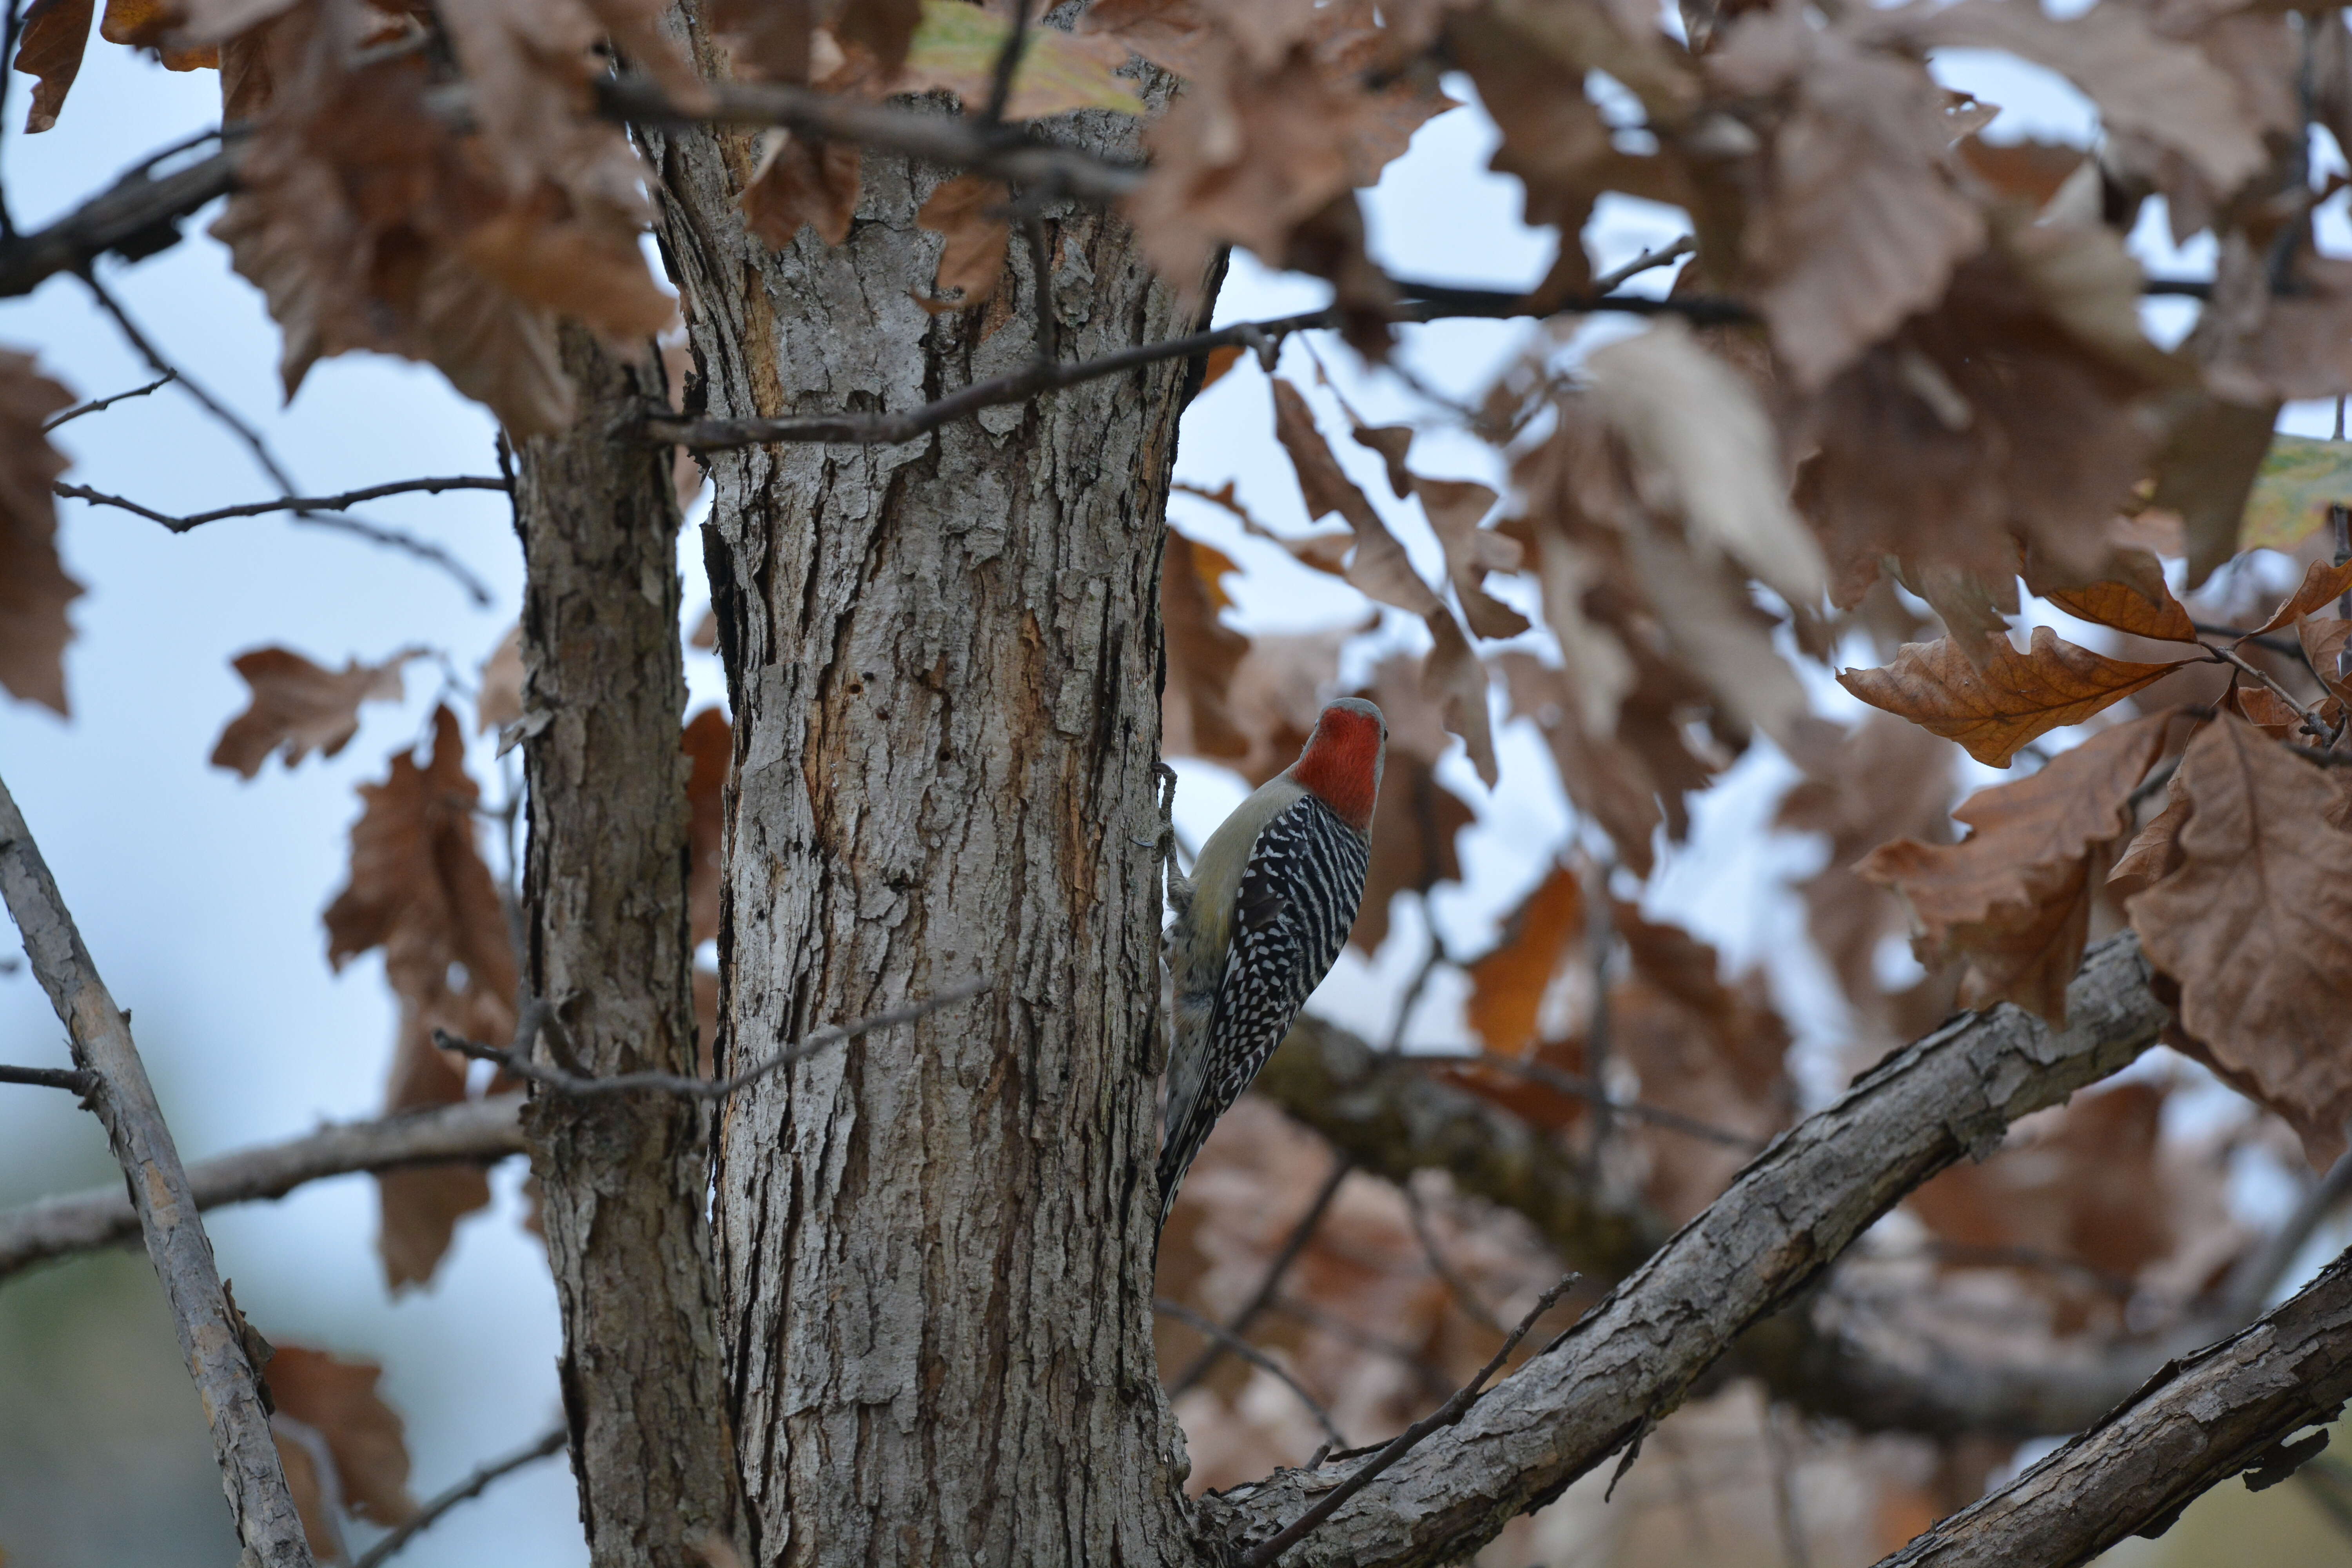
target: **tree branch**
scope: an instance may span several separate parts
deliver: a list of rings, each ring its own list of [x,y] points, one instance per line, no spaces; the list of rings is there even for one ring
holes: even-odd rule
[[[1883,1562],[1879,1568],[1956,1568],[2030,1563],[2040,1568],[2074,1568],[2129,1536],[2160,1534],[2195,1498],[2231,1476],[2249,1471],[2247,1485],[2257,1490],[2285,1478],[2320,1445],[2287,1442],[2302,1427],[2331,1422],[2352,1394],[2352,1253],[2340,1257],[2294,1298],[2232,1337],[2165,1367],[2126,1402],[2015,1480],[1941,1522]]]
[[[205,158],[162,177],[152,176],[145,164],[122,176],[113,185],[45,228],[0,240],[0,297],[25,296],[54,274],[82,271],[110,252],[133,261],[158,253],[180,241],[178,221],[231,190],[240,149],[232,142]]]
[[[40,427],[44,435],[53,432],[61,426],[88,415],[100,412],[120,402],[147,395],[175,381],[177,373],[168,371],[144,385],[77,405],[47,419]]]
[[[1340,1513],[1305,1549],[1302,1563],[1388,1568],[1453,1562],[1491,1537],[1507,1521],[1646,1435],[1744,1330],[1797,1299],[1842,1250],[1904,1195],[1955,1161],[1995,1147],[2010,1123],[2121,1068],[2151,1045],[2169,1014],[2154,994],[2136,940],[2126,933],[2095,949],[2069,991],[2071,1026],[2055,1032],[2011,1005],[1958,1018],[1865,1073],[1839,1100],[1776,1140],[1708,1210],[1683,1228],[1569,1332],[1562,1349],[1523,1368],[1457,1427],[1425,1445]],[[1235,1542],[1258,1539],[1307,1511],[1316,1479],[1289,1470],[1208,1502],[1220,1531]]]
[[[435,494],[457,489],[507,491],[511,487],[501,478],[477,476],[454,476],[389,482],[325,497],[284,496],[265,501],[239,504],[183,516],[166,514],[124,498],[70,484],[52,483],[53,494],[119,509],[156,522],[178,534],[206,523],[227,519],[257,516],[277,511],[332,511],[364,501],[409,493]]]
[[[992,406],[1025,401],[1038,395],[1171,360],[1192,358],[1226,346],[1259,346],[1303,331],[1339,327],[1345,311],[1337,306],[1291,316],[1234,324],[1118,351],[1086,361],[1036,363],[1020,371],[971,384],[919,407],[898,413],[834,413],[772,418],[695,418],[653,410],[638,428],[651,440],[703,451],[778,443],[893,444],[910,441],[946,423]],[[1505,319],[1580,313],[1618,313],[1679,316],[1700,324],[1751,320],[1747,306],[1706,296],[1665,300],[1635,295],[1584,297],[1537,306],[1523,293],[1398,280],[1407,297],[1392,314],[1401,322],[1449,319]]]
[[[410,492],[437,493],[449,489],[507,489],[503,480],[463,476],[395,482],[326,498],[282,497],[268,502],[248,503],[186,516],[169,515],[131,500],[79,485],[52,482],[53,495],[127,511],[182,534],[211,521],[291,510],[298,523],[341,531],[408,554],[441,569],[457,582],[477,605],[488,606],[492,597],[487,585],[461,562],[441,545],[401,531],[354,518],[334,515],[332,509],[362,500]]]
[[[416,1513],[354,1560],[351,1568],[377,1568],[457,1506],[478,1496],[502,1477],[563,1451],[568,1437],[567,1428],[561,1424],[525,1448],[479,1467],[462,1480],[426,1501]]]
[[[509,1094],[358,1122],[332,1125],[296,1139],[231,1152],[187,1167],[188,1185],[195,1210],[280,1197],[307,1183],[338,1175],[448,1161],[494,1162],[525,1149],[517,1117],[523,1096]],[[138,1235],[141,1223],[121,1184],[37,1201],[0,1215],[0,1279],[40,1261],[109,1246]]]
[[[69,1090],[80,1096],[88,1096],[94,1081],[89,1073],[77,1069],[59,1069],[0,1065],[0,1083],[48,1088]]]
[[[88,1098],[123,1173],[191,1373],[201,1396],[231,1511],[247,1559],[260,1568],[310,1568],[311,1558],[297,1508],[289,1490],[255,1372],[242,1345],[241,1321],[226,1298],[185,1172],[131,1035],[128,1019],[109,994],[11,795],[0,783],[0,892],[19,929],[27,958],[69,1035],[75,1065],[92,1079]]]

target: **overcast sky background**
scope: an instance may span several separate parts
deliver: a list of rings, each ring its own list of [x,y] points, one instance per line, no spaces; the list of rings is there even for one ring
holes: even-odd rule
[[[67,665],[73,720],[0,698],[0,765],[137,1037],[185,1155],[195,1158],[378,1109],[394,1018],[375,958],[331,974],[318,914],[341,884],[355,790],[422,734],[445,681],[468,682],[516,616],[521,569],[503,497],[460,493],[371,503],[363,513],[445,544],[491,588],[488,606],[412,559],[278,517],[224,521],[179,537],[128,514],[60,502],[61,553],[82,584]],[[270,1337],[381,1360],[387,1395],[405,1415],[420,1497],[541,1432],[557,1415],[555,1311],[540,1245],[518,1228],[520,1164],[498,1171],[495,1211],[468,1220],[433,1288],[387,1300],[373,1252],[375,1194],[364,1177],[313,1184],[285,1201],[207,1216],[222,1265],[252,1318]],[[67,1264],[0,1287],[0,1543],[27,1563],[222,1563],[234,1555],[195,1411],[143,1261],[124,1256]],[[425,367],[363,354],[321,362],[291,407],[280,408],[275,327],[203,226],[170,252],[101,273],[171,358],[257,424],[310,494],[426,474],[495,473],[491,421]],[[1703,803],[1695,844],[1666,858],[1651,901],[1722,945],[1733,964],[1765,963],[1811,1050],[1835,1042],[1838,1016],[1786,884],[1819,862],[1818,845],[1763,831],[1790,770],[1761,745]],[[1374,251],[1398,275],[1514,287],[1543,274],[1554,240],[1519,226],[1517,185],[1484,172],[1493,129],[1474,107],[1433,121],[1368,201]],[[26,79],[13,81],[0,168],[18,226],[30,228],[91,195],[142,155],[216,122],[216,76],[172,74],[96,40],[56,131],[21,137]],[[447,659],[413,664],[405,704],[373,706],[344,754],[245,782],[205,763],[220,727],[246,700],[231,657],[275,642],[330,664],[425,643]],[[175,511],[274,494],[246,449],[174,388],[65,426],[71,479]],[[1451,951],[1475,953],[1572,826],[1530,732],[1503,731],[1504,789],[1490,796],[1456,751],[1443,775],[1482,816],[1461,843],[1467,880],[1435,901]],[[415,1568],[488,1563],[551,1568],[584,1562],[567,1474],[546,1464],[457,1511],[403,1556]],[[1187,414],[1178,474],[1211,488],[1233,479],[1257,516],[1276,526],[1305,521],[1296,484],[1273,441],[1266,380],[1245,363]],[[0,305],[0,337],[86,398],[152,379],[73,279]],[[0,1086],[0,1205],[113,1179],[99,1128],[62,1094]],[[1239,562],[1234,623],[1248,631],[1318,628],[1360,616],[1360,601],[1181,496],[1172,521]],[[1991,134],[2091,138],[2096,120],[2086,101],[2049,74],[1971,51],[1941,62],[1947,79],[2007,109]],[[1527,323],[1461,322],[1405,330],[1404,359],[1430,384],[1469,396],[1528,337]],[[1357,1026],[1383,1030],[1401,977],[1418,964],[1424,927],[1403,904],[1378,963],[1347,959],[1316,1005]],[[37,984],[22,972],[0,979],[0,1060],[63,1065],[63,1034]],[[1684,232],[1673,210],[1611,198],[1591,234],[1603,267]],[[1238,257],[1218,319],[1257,318],[1320,303],[1324,284],[1269,275]],[[1353,403],[1374,423],[1428,415],[1392,375],[1366,375],[1327,333],[1316,345]],[[1179,820],[1196,842],[1241,794],[1229,773],[1186,765]],[[1490,451],[1434,426],[1412,454],[1423,473],[1498,480]],[[1436,986],[1413,1022],[1417,1040],[1459,1039],[1458,992]],[[2153,209],[2135,239],[2157,271],[2210,270],[2207,254],[2171,252]],[[1283,362],[1338,434],[1345,426],[1296,344]],[[1395,520],[1376,458],[1340,440],[1334,449]],[[680,550],[689,618],[708,601],[692,529]],[[514,778],[479,742],[472,760],[493,802]],[[696,707],[720,698],[715,660],[691,656]],[[2185,329],[2193,303],[2151,307],[2168,340]],[[1427,574],[1441,581],[1433,540],[1401,528]],[[2327,409],[2292,408],[2286,427],[2325,435]],[[1638,329],[1619,319],[1586,325],[1580,345]],[[1412,630],[1351,653],[1351,677]],[[2346,245],[2340,196],[2326,215],[2333,248]],[[1822,678],[1824,709],[1849,712],[1851,700]]]

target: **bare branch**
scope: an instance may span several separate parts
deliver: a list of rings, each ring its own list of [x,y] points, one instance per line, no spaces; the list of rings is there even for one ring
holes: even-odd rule
[[[263,1568],[310,1568],[312,1561],[297,1508],[289,1490],[255,1372],[243,1345],[238,1315],[226,1298],[189,1183],[123,1015],[107,991],[13,797],[0,783],[0,892],[18,927],[32,967],[68,1032],[76,1066],[94,1079],[87,1100],[104,1127],[136,1206],[150,1256],[170,1307],[183,1354],[201,1396],[232,1513],[248,1561]]]
[[[463,563],[439,544],[396,529],[354,518],[334,515],[332,508],[391,495],[416,492],[436,493],[450,489],[507,489],[505,481],[479,477],[463,476],[390,483],[323,498],[283,497],[270,501],[243,504],[184,517],[164,513],[124,498],[78,485],[52,482],[55,495],[127,511],[182,534],[210,521],[291,510],[297,523],[344,532],[411,555],[449,574],[477,605],[488,605],[492,596],[488,586]]]
[[[331,1127],[298,1138],[225,1154],[187,1167],[188,1185],[196,1209],[280,1197],[307,1183],[343,1174],[449,1161],[495,1161],[524,1151],[518,1118],[522,1095],[510,1094]],[[108,1246],[137,1236],[140,1222],[121,1184],[116,1184],[47,1199],[0,1215],[0,1279],[39,1261]]]
[[[567,1443],[567,1427],[559,1425],[521,1450],[479,1467],[461,1481],[425,1502],[416,1513],[354,1560],[351,1568],[376,1568],[405,1547],[414,1539],[457,1506],[478,1496],[502,1477],[562,1452]]]
[[[789,1065],[868,1033],[911,1022],[990,990],[994,981],[983,976],[948,986],[926,1000],[844,1025],[830,1026],[813,1032],[742,1072],[715,1080],[659,1072],[635,1072],[593,1078],[531,1060],[520,1052],[493,1047],[436,1029],[435,1040],[442,1048],[498,1064],[508,1070],[557,1092],[571,1095],[656,1092],[710,1099],[725,1098]]]
[[[1646,1260],[1567,1335],[1564,1348],[1521,1369],[1454,1432],[1435,1437],[1338,1516],[1307,1546],[1303,1562],[1375,1568],[1454,1561],[1490,1538],[1509,1519],[1641,1438],[1745,1330],[1797,1300],[1850,1243],[1910,1190],[1959,1159],[1994,1147],[2010,1123],[2121,1068],[2153,1043],[2169,1014],[2154,994],[2136,939],[2126,933],[2094,949],[2069,992],[2071,1026],[2056,1032],[2011,1005],[1958,1018],[1867,1072],[1840,1100],[1777,1139],[1710,1207]],[[1207,1501],[1227,1540],[1250,1541],[1307,1511],[1315,1482],[1295,1471]]]
[[[169,362],[110,289],[99,281],[94,271],[86,267],[79,273],[83,284],[101,309],[112,319],[121,335],[158,375],[169,378],[245,444],[262,470],[283,491],[290,493],[298,488],[257,429],[192,378]]]
[[[1242,1555],[1241,1568],[1266,1568],[1330,1518],[1337,1510],[1434,1433],[1461,1422],[1486,1386],[1538,1319],[1550,1310],[1580,1278],[1571,1273],[1548,1290],[1513,1330],[1486,1365],[1436,1412],[1412,1424],[1287,1526]],[[1556,1341],[1536,1358],[1547,1354],[1560,1342]]]
[[[1267,1372],[1287,1387],[1322,1426],[1331,1449],[1345,1448],[1347,1441],[1328,1413],[1290,1373],[1272,1358],[1231,1330],[1182,1303],[1162,1298],[1154,1300],[1154,1312],[1175,1319],[1253,1364]]]
[[[364,501],[407,493],[436,494],[449,490],[509,490],[508,481],[496,477],[456,476],[395,481],[323,497],[280,497],[269,500],[235,505],[183,516],[166,514],[133,501],[78,485],[52,484],[53,494],[125,510],[159,523],[176,533],[220,520],[257,516],[278,511],[332,511]]]
[[[2125,1404],[2012,1482],[1944,1521],[1883,1562],[1881,1568],[1951,1568],[2025,1563],[2059,1568],[2083,1563],[2131,1534],[2160,1534],[2195,1498],[2231,1476],[2243,1473],[2255,1490],[2284,1479],[2321,1444],[2289,1441],[2300,1428],[2331,1422],[2352,1394],[2352,1253],[2339,1258],[2297,1295],[2238,1334],[2163,1369]]]
[[[1168,1396],[1173,1400],[1198,1384],[1213,1367],[1229,1342],[1238,1339],[1276,1300],[1282,1281],[1307,1244],[1354,1163],[1344,1152],[1338,1155],[1328,1174],[1271,1263],[1255,1293],[1224,1327],[1225,1332],[1204,1350],[1168,1389]]]
[[[100,412],[120,402],[147,395],[176,380],[176,373],[167,372],[146,384],[123,392],[79,404],[62,412],[47,420],[41,427],[43,434],[53,432],[61,426],[89,414]]]
[[[79,1096],[88,1096],[94,1082],[89,1074],[81,1070],[33,1068],[0,1065],[0,1082],[70,1090]]]

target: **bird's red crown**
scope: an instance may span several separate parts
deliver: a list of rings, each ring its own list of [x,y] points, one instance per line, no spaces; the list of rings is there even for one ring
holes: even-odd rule
[[[1377,707],[1360,699],[1349,699],[1326,707],[1300,758],[1289,772],[1296,782],[1323,800],[1341,819],[1360,833],[1368,833],[1376,800],[1384,751],[1386,725]]]

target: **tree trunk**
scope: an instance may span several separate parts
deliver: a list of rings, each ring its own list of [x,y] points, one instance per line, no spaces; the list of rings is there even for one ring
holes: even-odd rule
[[[686,889],[688,848],[675,501],[667,452],[613,436],[614,424],[662,395],[650,349],[638,364],[616,362],[582,328],[566,326],[562,357],[581,390],[582,415],[570,433],[530,442],[522,451],[518,503],[527,565],[523,628],[526,724],[546,721],[526,747],[530,802],[525,976],[548,1012],[539,1052],[593,1074],[696,1070]],[[538,1093],[524,1119],[543,1194],[543,1224],[565,1331],[561,1374],[583,1523],[597,1568],[680,1568],[704,1561],[693,1548],[707,1531],[732,1538],[740,1512],[717,1340],[717,1291],[705,1214],[709,1166],[706,1113],[700,1102],[652,1094],[572,1098]]]
[[[1160,1061],[1155,790],[1160,663],[1155,590],[1184,365],[1172,362],[948,426],[916,442],[879,447],[782,446],[720,455],[708,555],[737,726],[722,942],[721,1047],[734,1068],[817,1026],[876,1013],[978,974],[995,989],[971,1002],[814,1058],[734,1098],[721,1120],[716,1226],[749,1532],[756,1563],[1133,1564],[1193,1561],[1180,1436],[1159,1390],[1150,1338],[1155,1074]],[[838,250],[806,232],[779,254],[747,235],[736,201],[754,164],[751,137],[686,130],[657,142],[667,256],[683,291],[709,412],[729,416],[904,407],[1027,362],[1036,339],[1024,247],[987,307],[930,317],[909,295],[929,292],[941,242],[914,221],[943,172],[868,154],[856,228]],[[1065,358],[1191,331],[1192,315],[1150,279],[1115,218],[1056,208],[1047,221]],[[1104,123],[1081,132],[1101,148],[1132,128]]]

